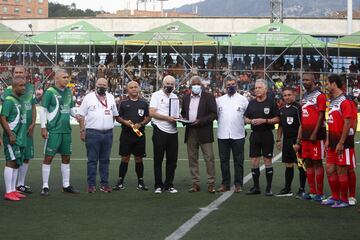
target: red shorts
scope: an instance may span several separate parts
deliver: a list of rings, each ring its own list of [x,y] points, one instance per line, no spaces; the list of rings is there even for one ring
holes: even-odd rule
[[[324,159],[324,150],[325,152],[324,145],[324,140],[318,140],[313,142],[313,141],[302,140],[301,145],[302,143],[302,150],[301,148],[302,153],[302,157],[303,159],[320,160]]]
[[[354,149],[352,148],[348,148],[344,149],[343,154],[339,155],[335,152],[335,150],[329,148],[327,154],[326,164],[333,164],[339,166],[348,166],[351,168],[355,168],[356,164],[355,162],[355,158]]]

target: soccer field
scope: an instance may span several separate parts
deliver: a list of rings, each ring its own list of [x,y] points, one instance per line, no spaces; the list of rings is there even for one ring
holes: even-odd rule
[[[75,195],[64,194],[60,191],[61,183],[60,163],[58,155],[52,165],[50,180],[50,197],[40,197],[43,142],[40,136],[39,126],[37,126],[35,140],[35,159],[31,162],[26,183],[32,187],[34,193],[18,203],[0,200],[0,239],[68,239],[90,239],[165,239],[196,214],[223,194],[209,194],[206,190],[206,182],[205,165],[201,159],[202,192],[189,194],[187,190],[191,183],[188,167],[186,147],[183,143],[183,129],[179,128],[179,159],[174,184],[180,193],[176,194],[164,193],[157,196],[153,193],[152,134],[151,126],[147,128],[147,157],[145,161],[145,181],[151,191],[143,192],[136,190],[136,177],[133,160],[131,160],[125,181],[126,189],[118,192],[104,193],[98,191],[94,194],[86,194],[86,156],[85,145],[80,141],[78,126],[73,126],[73,152],[71,166],[71,183],[81,190],[81,194]],[[314,202],[289,198],[266,197],[262,194],[255,196],[247,196],[242,192],[231,196],[215,209],[211,208],[203,209],[208,215],[192,228],[182,239],[328,239],[332,240],[343,239],[360,239],[360,213],[357,207],[342,209],[331,209]],[[116,127],[110,168],[110,183],[114,184],[117,179],[119,163],[118,150],[120,128]],[[274,170],[273,192],[277,192],[283,187],[284,177],[284,168],[280,162],[275,162]],[[217,145],[215,142],[214,147],[216,159],[217,187],[221,184],[220,163],[218,159]],[[250,163],[248,159],[248,139],[245,148],[245,177],[250,173]],[[294,172],[293,191],[297,192],[298,184],[297,171]],[[1,182],[0,189],[2,195],[4,190],[3,169],[0,173]],[[265,179],[263,171],[261,177],[262,191],[265,187]],[[246,192],[252,184],[252,179],[243,186]],[[329,194],[328,181],[325,177],[325,192]],[[4,159],[2,149],[0,159]],[[356,198],[360,201],[360,193]],[[356,171],[360,177],[360,170]],[[188,225],[194,225],[195,221]],[[357,148],[358,157],[360,152]]]

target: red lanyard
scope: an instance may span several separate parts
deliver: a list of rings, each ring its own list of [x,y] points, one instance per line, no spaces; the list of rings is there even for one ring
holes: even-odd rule
[[[99,97],[97,93],[95,93],[97,98],[102,105],[107,109],[107,105],[108,107],[107,102],[106,95],[105,98],[105,102],[102,101]]]

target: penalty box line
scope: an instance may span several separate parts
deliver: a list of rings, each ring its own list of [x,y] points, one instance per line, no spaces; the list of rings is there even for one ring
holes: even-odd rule
[[[178,240],[185,236],[191,229],[207,216],[213,211],[218,209],[218,207],[232,196],[234,192],[234,187],[232,187],[231,190],[224,193],[222,195],[212,202],[207,206],[203,208],[200,208],[200,211],[182,225],[170,235],[165,238],[165,240]],[[250,172],[244,179],[244,185],[252,179],[252,175]],[[279,154],[274,157],[272,161],[274,163],[280,159],[282,155],[280,152]],[[265,165],[261,165],[260,170],[261,171],[265,169]]]

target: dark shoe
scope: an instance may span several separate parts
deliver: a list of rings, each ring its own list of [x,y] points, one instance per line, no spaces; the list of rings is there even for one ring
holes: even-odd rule
[[[267,191],[266,189],[265,196],[269,197],[272,197],[274,195],[272,191],[270,190],[272,189],[268,189]]]
[[[285,188],[283,189],[278,193],[274,196],[278,197],[289,197],[293,196],[293,194],[290,189],[287,189]]]
[[[305,194],[305,193],[304,189],[300,188],[299,189],[297,193],[295,198],[298,199],[303,199]]]
[[[43,188],[42,189],[40,194],[42,195],[40,196],[48,196],[49,194],[49,188],[45,188],[47,187]]]
[[[123,183],[123,179],[121,177],[117,182],[115,186],[113,188],[114,191],[117,191],[125,189],[125,187]]]
[[[65,193],[78,194],[81,192],[75,188],[74,187],[70,185],[71,186],[69,186],[65,188],[63,186],[62,191]]]
[[[87,191],[89,193],[95,193],[96,191],[96,187],[94,186],[88,186]]]
[[[145,185],[144,181],[139,181],[137,187],[136,188],[137,190],[148,191],[148,187]]]
[[[16,188],[18,192],[19,191],[26,194],[32,194],[32,191],[30,187],[29,186],[21,185],[22,186],[19,186]]]
[[[218,192],[223,192],[221,193],[226,192],[230,190],[230,187],[228,187],[222,184],[220,188],[219,187]]]
[[[101,185],[99,189],[101,192],[110,193],[112,192],[112,188],[108,185],[103,185],[102,186]]]
[[[234,193],[238,193],[242,192],[242,187],[240,185],[236,184],[234,189]]]
[[[214,185],[210,184],[208,186],[208,192],[211,193],[216,193],[216,190]]]
[[[245,194],[248,195],[256,195],[261,194],[261,193],[260,189],[256,188],[257,187],[253,187]]]
[[[200,186],[197,184],[193,183],[192,187],[187,191],[192,193],[195,192],[199,192],[200,190]]]

